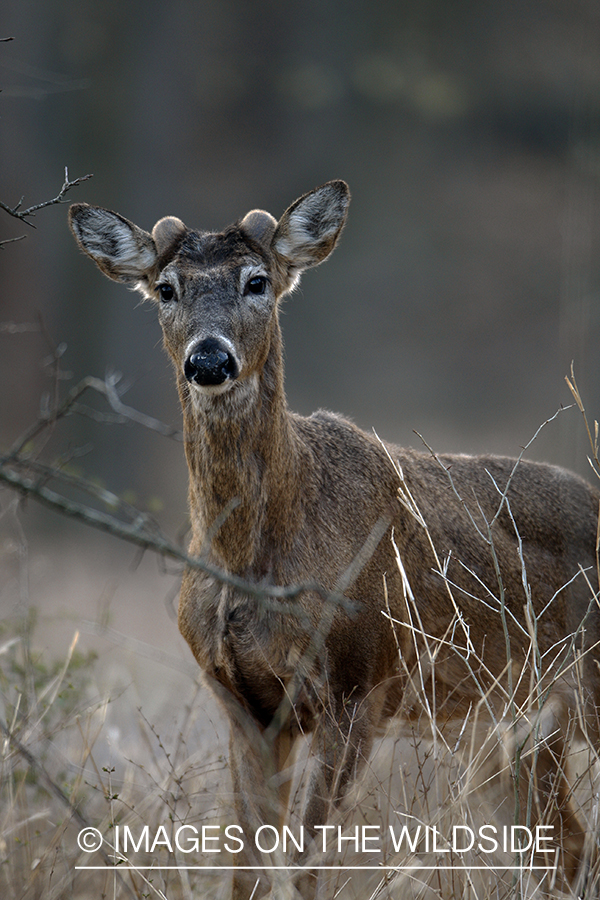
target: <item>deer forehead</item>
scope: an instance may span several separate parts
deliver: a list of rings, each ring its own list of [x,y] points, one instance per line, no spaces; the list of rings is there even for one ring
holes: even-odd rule
[[[267,271],[268,261],[244,240],[240,234],[235,232],[215,233],[205,233],[189,230],[174,259],[163,271],[176,274],[182,285],[201,282],[211,283],[238,282],[249,272]]]

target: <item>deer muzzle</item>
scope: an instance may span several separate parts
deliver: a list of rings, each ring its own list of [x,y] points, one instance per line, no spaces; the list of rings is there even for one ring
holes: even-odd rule
[[[200,386],[212,386],[221,385],[228,380],[236,380],[239,374],[239,367],[236,359],[229,347],[216,338],[206,338],[194,347],[184,363],[184,373],[187,380]]]

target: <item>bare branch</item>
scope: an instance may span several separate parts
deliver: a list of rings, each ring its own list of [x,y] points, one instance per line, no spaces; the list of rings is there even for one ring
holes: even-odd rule
[[[34,479],[14,471],[14,463],[9,469],[6,458],[0,461],[0,481],[22,494],[32,497],[47,507],[144,549],[179,562],[190,568],[200,570],[221,583],[230,585],[242,593],[260,599],[293,600],[303,593],[312,592],[335,605],[339,605],[348,612],[354,612],[357,606],[340,592],[329,591],[315,582],[280,586],[254,584],[227,572],[209,563],[205,559],[190,556],[164,536],[149,516],[141,512],[133,523],[125,522],[110,514],[70,499],[46,487],[42,479]],[[291,605],[287,612],[299,614],[302,610]],[[52,477],[60,478],[60,470],[52,469]],[[279,611],[285,611],[280,602],[276,605]]]
[[[0,248],[1,250],[4,246],[4,245],[17,242],[22,240],[26,238],[26,235],[22,235],[14,238],[7,239],[0,241]]]
[[[116,388],[119,378],[116,374],[111,374],[106,377],[105,382],[100,382],[98,385],[94,384],[94,388],[105,395],[113,410],[119,415],[145,427],[158,432],[168,437],[172,437],[178,440],[183,440],[183,436],[181,430],[167,425],[152,417],[122,403]]]
[[[26,445],[37,438],[43,431],[68,413],[73,405],[82,394],[97,381],[102,384],[99,380],[90,377],[84,379],[80,382],[71,390],[63,403],[57,408],[43,415],[27,429],[13,445],[9,451],[3,462],[8,462],[16,458]]]
[[[24,199],[23,196],[13,208],[0,201],[0,208],[12,216],[24,222],[33,228],[37,227],[28,219],[34,217],[36,212],[44,208],[54,205],[63,203],[66,193],[83,182],[88,180],[93,176],[90,174],[69,181],[68,170],[65,166],[65,180],[57,196],[50,200],[31,206],[24,210],[20,210]]]
[[[105,396],[119,417],[118,421],[129,420],[169,437],[179,440],[183,439],[181,431],[122,403],[116,390],[118,379],[115,375],[109,375],[105,381],[93,376],[86,377],[71,389],[64,401],[46,412],[17,439],[0,464],[15,460],[26,445],[34,440],[47,429],[64,417],[74,412],[82,412],[86,415],[96,417],[95,413],[81,407],[77,402],[82,395],[90,389]]]

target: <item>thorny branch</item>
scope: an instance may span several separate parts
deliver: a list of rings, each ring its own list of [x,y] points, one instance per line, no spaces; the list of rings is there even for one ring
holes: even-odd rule
[[[65,180],[57,196],[51,199],[29,207],[25,209],[21,209],[24,199],[23,195],[15,206],[11,207],[0,200],[0,208],[13,217],[24,222],[32,228],[37,227],[30,220],[31,217],[35,217],[36,212],[47,207],[63,203],[66,195],[68,191],[93,177],[91,173],[71,181],[68,175],[68,168],[65,166]],[[24,235],[20,237],[0,242],[0,247],[7,243],[23,239]]]

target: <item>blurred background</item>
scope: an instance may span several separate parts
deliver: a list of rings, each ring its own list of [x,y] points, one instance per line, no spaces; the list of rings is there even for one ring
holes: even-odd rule
[[[354,196],[342,243],[327,265],[306,274],[300,290],[285,302],[286,381],[290,407],[305,414],[321,406],[343,412],[363,427],[399,443],[421,446],[418,431],[436,451],[518,453],[542,423],[572,399],[564,381],[572,362],[591,419],[600,416],[600,243],[598,201],[600,170],[600,8],[595,0],[327,0],[253,0],[142,0],[9,0],[3,6],[0,51],[0,200],[12,206],[24,195],[24,207],[57,195],[67,165],[70,177],[95,176],[69,193],[68,201],[85,201],[115,209],[147,230],[166,213],[202,229],[219,229],[258,206],[278,216],[298,195],[331,178],[347,179]],[[45,395],[56,387],[48,357],[59,346],[62,393],[85,376],[122,372],[123,402],[177,427],[181,422],[174,382],[152,306],[107,280],[79,253],[67,229],[65,205],[39,211],[35,231],[0,211],[0,241],[27,234],[28,238],[0,249],[0,444],[4,449],[35,420]],[[80,473],[152,510],[171,533],[185,522],[186,473],[181,444],[140,428],[104,425],[74,416],[54,430],[46,457],[75,452]],[[579,412],[571,408],[545,428],[527,454],[589,473],[587,440]],[[25,516],[53,539],[98,540],[29,502]]]

